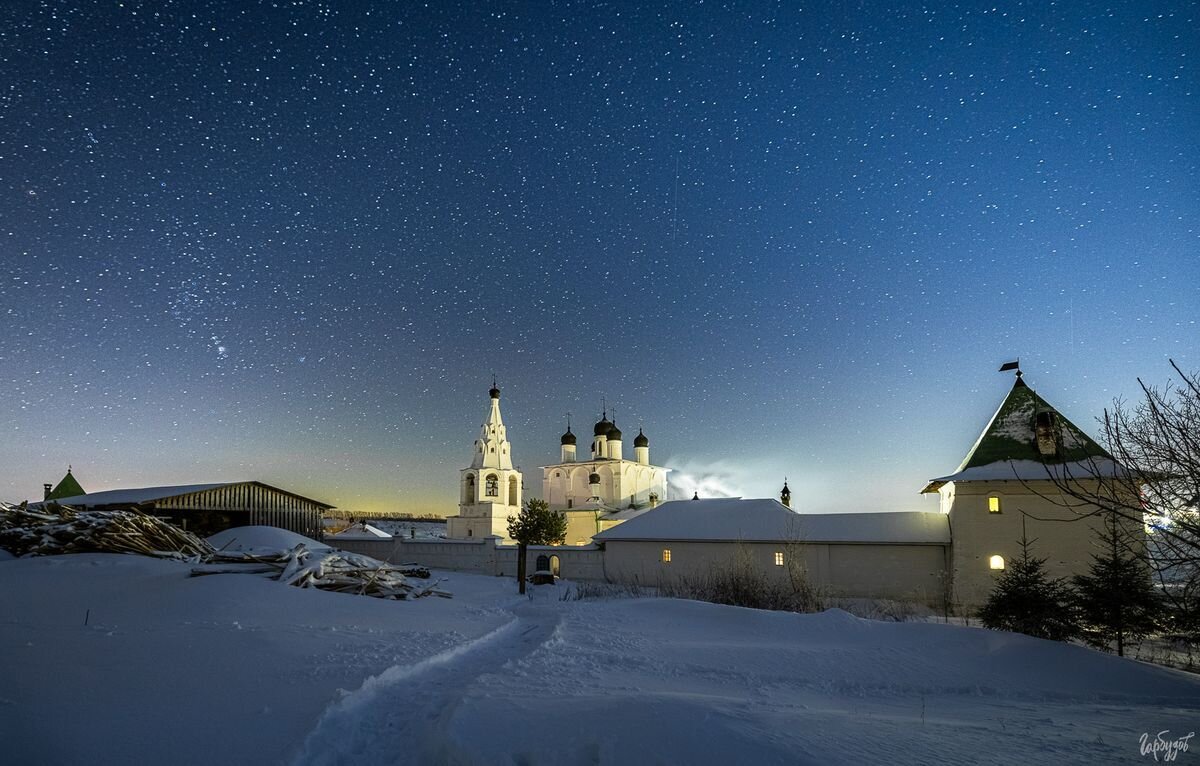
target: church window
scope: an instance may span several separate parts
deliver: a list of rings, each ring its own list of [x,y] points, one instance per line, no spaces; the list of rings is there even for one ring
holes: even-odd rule
[[[470,537],[474,536],[473,535],[473,529],[472,531],[469,527],[467,531],[467,536]]]
[[[671,549],[662,549],[662,563],[670,563],[672,559],[671,558]]]
[[[465,503],[472,503],[476,501],[475,488],[475,477],[472,475],[468,475],[464,486],[463,501]]]
[[[1001,502],[999,496],[988,496],[988,509],[990,513],[1001,513]]]
[[[990,569],[995,570],[1003,570],[1005,567],[1005,562],[1003,557],[999,555],[994,555],[990,557],[989,562]]]
[[[497,497],[499,494],[499,482],[498,477],[494,474],[489,474],[485,480],[485,494],[489,497]]]
[[[784,566],[784,553],[780,551],[776,551],[774,554],[774,562],[775,566]]]
[[[567,501],[567,508],[573,508],[573,498],[568,498]]]
[[[518,481],[516,476],[511,476],[509,480],[509,498],[508,505],[519,505],[519,488]]]

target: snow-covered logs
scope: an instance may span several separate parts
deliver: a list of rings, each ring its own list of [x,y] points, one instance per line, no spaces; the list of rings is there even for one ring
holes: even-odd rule
[[[81,553],[129,553],[191,562],[193,576],[228,573],[259,574],[291,585],[392,599],[408,599],[431,595],[450,597],[449,593],[436,588],[437,583],[417,584],[411,579],[429,579],[429,569],[416,564],[391,565],[366,556],[325,548],[311,549],[302,542],[291,549],[265,553],[215,550],[208,542],[157,517],[135,511],[83,511],[51,503],[39,508],[0,504],[0,547],[18,556]]]

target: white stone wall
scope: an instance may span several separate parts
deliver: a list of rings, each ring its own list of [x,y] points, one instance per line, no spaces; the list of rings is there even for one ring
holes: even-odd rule
[[[790,577],[787,561],[793,556],[801,555],[810,581],[831,596],[854,598],[882,598],[916,601],[941,609],[946,599],[947,546],[904,544],[886,545],[829,543],[681,542],[614,541],[605,543],[606,572],[611,581],[654,586],[660,583],[700,576],[730,564],[739,546],[765,575],[786,583]],[[783,553],[785,566],[775,565],[776,553]],[[663,562],[663,550],[671,550],[671,562]]]
[[[499,576],[516,576],[518,550],[516,546],[504,545],[494,538],[474,541],[458,540],[414,540],[397,537],[391,540],[356,540],[336,541],[339,548],[393,563],[417,563],[431,568]],[[529,546],[527,553],[527,573],[534,573],[538,556],[558,556],[560,577],[575,580],[605,580],[603,552],[594,546],[581,547],[565,546]]]
[[[1051,577],[1067,577],[1087,571],[1098,548],[1096,532],[1103,527],[1100,516],[1085,518],[1085,514],[1095,508],[1061,496],[1051,481],[1014,481],[960,482],[948,484],[940,489],[943,507],[948,507],[953,541],[951,568],[953,583],[951,597],[958,611],[972,613],[985,602],[1002,570],[990,569],[990,557],[1000,555],[1007,564],[1019,556],[1023,521],[1025,534],[1033,543],[1030,548],[1031,556],[1046,559],[1045,569]],[[989,512],[990,497],[998,498],[1000,509],[998,513]],[[1077,505],[1074,510],[1062,507],[1065,502]]]

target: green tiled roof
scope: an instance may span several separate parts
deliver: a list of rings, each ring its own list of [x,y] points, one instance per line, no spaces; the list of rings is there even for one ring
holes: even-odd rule
[[[1018,377],[1012,389],[958,469],[958,473],[969,468],[1002,462],[1027,460],[1054,464],[1110,457],[1104,449],[1039,396]],[[1054,438],[1055,448],[1049,455],[1038,449],[1037,426],[1039,414],[1048,434]]]
[[[85,494],[84,490],[73,476],[69,468],[64,478],[53,489],[45,500],[53,500],[66,497],[72,497]]]

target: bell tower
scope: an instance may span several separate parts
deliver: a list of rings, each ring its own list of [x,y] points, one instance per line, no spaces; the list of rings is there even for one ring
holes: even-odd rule
[[[482,424],[479,438],[475,440],[471,465],[460,471],[459,504],[459,516],[447,519],[447,536],[451,538],[485,538],[493,535],[508,539],[507,527],[508,517],[518,515],[523,501],[522,475],[513,465],[511,450],[500,409],[500,391],[494,381],[490,392],[490,409],[486,421]]]

